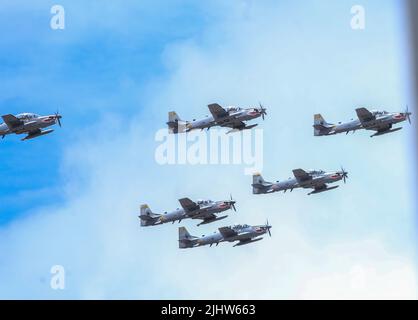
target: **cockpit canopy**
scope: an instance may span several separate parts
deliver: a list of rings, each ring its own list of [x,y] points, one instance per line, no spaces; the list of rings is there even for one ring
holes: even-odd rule
[[[30,120],[35,119],[41,116],[39,116],[39,115],[31,113],[21,113],[23,114],[18,114],[16,117],[21,120]]]
[[[212,200],[204,199],[199,199],[198,201],[197,199],[197,204],[202,205],[206,205],[212,203]]]
[[[249,225],[245,224],[234,224],[236,225],[232,226],[232,229],[237,230],[244,229],[249,227]]]
[[[371,114],[374,114],[376,116],[381,116],[389,114],[389,112],[385,111],[380,111],[375,110],[371,112],[373,113]]]
[[[311,170],[310,169],[309,174],[316,175],[320,175],[325,174],[325,171],[321,170]]]

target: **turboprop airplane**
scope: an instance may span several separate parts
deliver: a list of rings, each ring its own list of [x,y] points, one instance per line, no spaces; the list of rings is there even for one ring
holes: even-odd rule
[[[261,116],[263,120],[267,114],[265,109],[260,103],[260,107],[241,108],[233,106],[225,108],[221,107],[220,105],[215,103],[208,106],[211,116],[201,119],[189,121],[182,121],[175,111],[169,112],[169,119],[167,123],[170,133],[176,134],[199,129],[202,130],[206,129],[208,130],[212,127],[218,126],[232,128],[227,133],[251,129],[257,126],[259,124],[248,125],[244,122],[255,119]]]
[[[32,139],[44,135],[48,134],[54,131],[53,129],[42,130],[53,125],[58,124],[61,128],[61,120],[62,116],[58,112],[53,115],[41,116],[36,114],[30,113],[25,113],[19,114],[15,116],[10,114],[4,115],[2,117],[4,123],[0,124],[0,135],[3,139],[6,135],[13,134],[28,134],[23,138],[21,139],[22,141]]]
[[[171,222],[172,223],[177,221],[180,222],[185,219],[198,219],[203,221],[197,226],[210,223],[224,219],[229,216],[226,215],[220,216],[215,215],[230,209],[236,211],[235,202],[232,197],[228,200],[215,201],[209,200],[199,200],[194,202],[188,198],[179,199],[181,207],[173,211],[162,214],[157,214],[152,212],[148,205],[141,205],[140,214],[141,226],[153,226]]]
[[[411,123],[410,115],[412,114],[407,107],[404,112],[371,111],[365,108],[360,108],[356,109],[358,119],[353,119],[347,122],[340,122],[337,124],[333,124],[329,123],[319,114],[314,115],[314,136],[323,136],[334,135],[340,133],[344,133],[348,134],[350,131],[354,133],[355,131],[363,129],[377,131],[371,137],[379,136],[397,131],[402,129],[403,127],[393,128],[393,125],[407,120]]]
[[[240,246],[262,240],[261,236],[267,233],[271,236],[270,230],[272,227],[267,221],[265,225],[252,226],[244,224],[245,225],[236,225],[229,227],[222,227],[212,234],[207,236],[197,237],[190,234],[185,227],[179,227],[179,248],[183,249],[187,248],[191,248],[209,245],[210,246],[214,245],[218,246],[222,242],[234,242],[239,241],[233,246]]]

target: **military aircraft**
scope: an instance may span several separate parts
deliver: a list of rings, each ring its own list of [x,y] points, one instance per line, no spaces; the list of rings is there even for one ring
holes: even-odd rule
[[[264,120],[266,114],[266,110],[260,103],[260,107],[242,108],[232,106],[225,108],[222,107],[217,103],[208,105],[211,116],[198,120],[194,119],[191,121],[182,121],[175,111],[169,112],[169,119],[167,123],[169,130],[169,132],[175,134],[199,129],[202,130],[206,129],[208,130],[212,127],[216,126],[232,128],[227,133],[238,131],[247,130],[255,127],[259,124],[247,125],[244,122],[260,117]]]
[[[353,119],[350,121],[343,123],[333,124],[327,123],[321,114],[314,114],[314,136],[327,136],[345,132],[347,135],[350,131],[354,132],[361,129],[376,131],[371,137],[379,136],[400,130],[403,128],[401,127],[392,129],[393,125],[407,120],[411,123],[410,115],[412,114],[407,107],[405,112],[370,111],[365,108],[360,108],[356,109],[358,119]]]
[[[44,135],[48,134],[54,131],[53,129],[42,130],[45,128],[57,124],[57,122],[61,128],[61,119],[62,117],[58,112],[53,115],[42,116],[31,113],[25,113],[19,114],[15,116],[10,114],[4,115],[2,117],[4,123],[0,124],[0,135],[3,139],[6,135],[13,134],[27,134],[22,140],[27,140],[35,138]]]
[[[236,225],[229,227],[222,227],[212,234],[207,236],[198,237],[190,235],[190,234],[185,227],[179,227],[179,247],[181,249],[198,247],[207,245],[211,246],[215,243],[216,247],[221,242],[234,242],[239,241],[233,246],[240,246],[262,240],[261,236],[267,233],[271,236],[270,228],[272,228],[267,221],[265,225],[252,226],[244,224],[245,225]]]
[[[252,186],[253,188],[253,194],[267,194],[282,191],[286,192],[288,190],[292,191],[297,188],[310,188],[315,189],[307,195],[309,195],[323,192],[338,188],[338,186],[329,187],[328,184],[337,182],[343,180],[345,184],[349,174],[341,167],[341,171],[326,172],[321,170],[312,170],[306,171],[302,169],[297,169],[293,170],[294,177],[284,181],[270,182],[266,182],[260,174],[254,174]]]
[[[236,211],[235,202],[232,197],[228,200],[217,201],[207,200],[199,200],[194,202],[188,198],[179,199],[181,207],[171,212],[166,212],[163,214],[157,214],[152,212],[148,205],[141,205],[140,214],[141,226],[153,226],[171,222],[173,223],[177,221],[180,222],[185,219],[198,219],[203,221],[197,225],[199,226],[224,219],[228,216],[227,215],[218,217],[216,214],[231,209]]]

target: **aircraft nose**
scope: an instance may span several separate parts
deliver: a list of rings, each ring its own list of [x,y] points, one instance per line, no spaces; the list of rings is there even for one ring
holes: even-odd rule
[[[345,184],[348,177],[348,172],[344,170],[346,169],[343,168],[342,169],[339,173],[339,174],[343,180],[344,182]]]
[[[229,208],[232,208],[235,212],[236,210],[236,209],[235,205],[236,201],[232,200],[231,201],[225,202],[225,205],[229,206]]]

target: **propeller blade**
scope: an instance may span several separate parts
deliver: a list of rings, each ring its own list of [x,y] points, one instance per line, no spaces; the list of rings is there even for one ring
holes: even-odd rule
[[[410,117],[411,113],[409,111],[409,107],[407,104],[406,108],[405,115],[408,120],[409,123],[412,124],[411,122],[411,118]]]
[[[61,114],[60,116],[58,110],[55,114],[56,119],[60,127],[62,127],[61,120],[60,121],[61,117]]]

